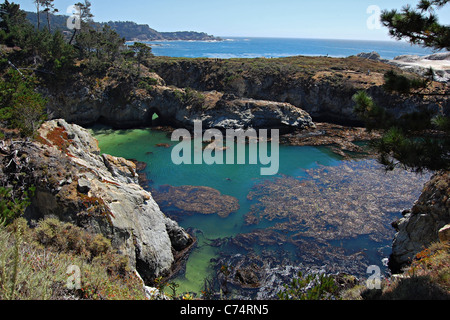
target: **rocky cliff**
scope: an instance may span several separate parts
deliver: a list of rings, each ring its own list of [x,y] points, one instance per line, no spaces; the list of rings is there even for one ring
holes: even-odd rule
[[[188,87],[201,91],[215,90],[231,94],[240,97],[289,103],[308,112],[316,122],[328,121],[337,123],[352,124],[359,124],[359,119],[353,111],[354,106],[353,95],[359,90],[367,90],[378,105],[383,107],[396,116],[423,110],[438,111],[441,106],[448,114],[450,107],[448,100],[441,97],[423,95],[403,95],[393,92],[388,92],[383,89],[384,75],[387,71],[392,70],[410,77],[417,77],[416,74],[404,72],[395,66],[380,61],[359,57],[338,58],[316,57],[298,57],[272,59],[231,59],[227,60],[197,59],[163,58],[156,57],[149,62],[149,67],[161,76],[167,84],[183,88]],[[434,83],[438,91],[447,89],[444,84]]]
[[[169,275],[174,269],[178,260],[193,243],[193,239],[176,223],[168,218],[162,213],[150,194],[139,187],[135,164],[124,159],[100,154],[97,141],[84,129],[76,125],[70,125],[63,120],[55,120],[44,123],[40,129],[38,142],[3,142],[0,158],[2,163],[0,175],[3,185],[18,189],[34,185],[36,189],[31,205],[24,215],[31,222],[47,217],[55,217],[63,221],[78,225],[95,234],[100,233],[112,240],[113,247],[129,258],[130,263],[139,273],[146,282],[150,282],[156,277]]]
[[[353,110],[354,106],[353,95],[359,90],[364,89],[373,97],[377,104],[398,116],[408,113],[426,110],[435,113],[441,110],[449,111],[450,103],[441,96],[413,95],[402,95],[385,91],[383,73],[396,67],[377,61],[355,57],[336,59],[320,57],[299,57],[275,59],[232,59],[228,60],[206,59],[185,59],[156,57],[149,60],[146,66],[142,66],[140,80],[125,71],[110,70],[105,74],[91,77],[79,76],[57,87],[41,88],[41,92],[49,99],[48,112],[52,118],[60,118],[84,126],[100,122],[119,128],[126,128],[151,125],[153,115],[158,113],[161,121],[172,126],[190,128],[194,120],[202,120],[206,126],[222,129],[254,127],[259,128],[278,128],[289,132],[313,126],[313,120],[349,124],[361,124]],[[445,89],[436,84],[438,91]]]
[[[379,61],[358,57],[339,59],[320,57],[296,57],[277,59],[232,59],[228,60],[163,58],[155,57],[142,67],[139,84],[134,76],[123,74],[118,77],[110,73],[93,78],[79,77],[61,87],[40,89],[49,100],[48,110],[51,118],[63,118],[69,122],[85,125],[101,122],[120,128],[147,126],[152,125],[152,118],[155,112],[164,123],[177,127],[192,128],[194,120],[202,120],[205,128],[233,129],[238,128],[276,128],[288,131],[296,131],[314,126],[313,119],[356,124],[358,120],[354,113],[352,97],[359,89],[367,90],[377,103],[398,117],[408,113],[424,111],[449,113],[450,101],[443,96],[427,95],[425,91],[417,95],[404,95],[383,90],[384,73],[389,70],[402,71],[396,67]],[[435,214],[424,213],[414,214],[414,210],[398,223],[399,233],[394,243],[394,253],[390,264],[401,266],[413,257],[418,250],[437,237],[437,228],[442,227],[447,218],[436,218]],[[114,186],[115,181],[127,179],[127,183],[134,182],[126,169],[128,165],[120,164],[103,157],[102,162],[114,179],[110,187]],[[166,272],[171,260],[169,253],[163,257],[166,266],[150,267],[157,274]],[[434,89],[441,93],[447,89],[444,83],[432,83]],[[108,207],[120,207],[114,196],[109,195]],[[69,160],[73,163],[84,157],[70,152]],[[151,265],[144,259],[136,260],[137,264]],[[130,201],[133,207],[139,206],[137,202]],[[142,254],[138,244],[136,253]],[[180,235],[183,239],[183,233],[169,232]],[[94,163],[100,161],[97,154]]]
[[[421,196],[412,209],[404,212],[404,217],[392,224],[398,232],[395,237],[393,244],[393,251],[389,261],[391,270],[398,272],[404,267],[411,263],[417,254],[428,247],[433,243],[438,242],[442,239],[446,239],[444,235],[450,222],[450,172],[439,172],[427,183]],[[440,229],[443,234],[440,236]]]
[[[108,80],[103,81],[99,80],[100,85],[93,86],[85,81],[77,81],[62,90],[40,89],[48,100],[48,113],[54,118],[62,118],[68,121],[84,126],[102,122],[117,128],[130,128],[144,126],[151,126],[153,114],[157,114],[163,123],[176,127],[193,128],[196,120],[202,121],[205,128],[229,129],[266,128],[275,128],[287,131],[315,127],[312,118],[305,111],[288,103],[253,99],[226,94],[214,90],[208,91],[199,91],[188,88],[180,88],[166,85],[164,80],[156,74],[147,72],[144,77],[151,85],[142,80],[139,88],[135,88],[131,78],[119,83]]]

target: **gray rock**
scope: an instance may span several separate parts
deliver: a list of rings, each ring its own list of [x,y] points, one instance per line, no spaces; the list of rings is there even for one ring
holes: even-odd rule
[[[439,238],[442,243],[450,241],[450,223],[439,230]]]
[[[440,52],[442,53],[437,53],[429,55],[424,57],[424,59],[431,60],[450,60],[450,52]]]
[[[371,60],[380,60],[381,58],[380,54],[374,51],[373,51],[369,53],[361,53],[357,54],[357,57],[359,57]]]
[[[78,183],[71,185],[66,183],[56,194],[44,184],[38,187],[29,216],[36,220],[50,216],[79,225],[94,233],[100,233],[111,239],[113,247],[129,258],[130,265],[135,268],[146,282],[150,282],[157,277],[169,275],[174,267],[176,252],[184,249],[193,242],[191,238],[176,222],[172,221],[163,214],[151,194],[138,185],[135,176],[135,164],[122,158],[101,156],[98,147],[98,142],[84,129],[76,125],[70,125],[63,120],[45,122],[38,132],[43,137],[55,128],[62,126],[73,139],[68,149],[72,157],[64,157],[57,149],[46,146],[35,146],[27,152],[31,157],[30,166],[45,167],[41,161],[51,161],[58,171],[65,170],[78,178]],[[80,206],[76,191],[85,194],[89,193],[89,201],[82,200],[84,204]],[[54,156],[48,158],[41,155],[47,150]],[[76,188],[75,192],[70,188]]]
[[[417,55],[402,55],[394,58],[394,61],[411,62],[415,62],[421,59],[421,57]]]
[[[78,181],[78,183],[77,188],[80,193],[87,194],[91,189],[91,184],[88,180],[84,178],[80,178]]]

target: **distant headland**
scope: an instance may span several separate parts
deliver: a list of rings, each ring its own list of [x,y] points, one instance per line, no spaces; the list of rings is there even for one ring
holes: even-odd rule
[[[223,41],[223,39],[203,32],[189,31],[161,32],[151,28],[146,24],[140,24],[130,21],[111,21],[107,22],[92,22],[101,28],[104,25],[108,25],[127,41],[172,41],[176,40],[195,41]],[[67,27],[67,19],[70,17],[66,15],[51,15],[51,19],[54,30],[58,29],[64,32],[71,32]],[[37,14],[33,12],[27,12],[27,18],[37,27]]]

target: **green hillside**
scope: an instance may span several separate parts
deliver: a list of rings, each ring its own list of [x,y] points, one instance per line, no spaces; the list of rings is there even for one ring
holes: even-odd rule
[[[94,22],[100,29],[104,24],[108,25],[127,41],[132,41],[136,40],[141,41],[172,40],[191,40],[206,41],[215,40],[217,41],[222,39],[207,34],[207,33],[191,31],[161,32],[156,31],[145,24],[140,24],[130,21],[111,21],[107,22]],[[53,30],[72,31],[67,28],[67,20],[70,16],[62,15],[56,15],[50,14],[51,25]],[[37,27],[37,14],[34,12],[27,12],[27,17],[33,25]],[[46,14],[41,13],[41,28],[46,28],[47,26]]]

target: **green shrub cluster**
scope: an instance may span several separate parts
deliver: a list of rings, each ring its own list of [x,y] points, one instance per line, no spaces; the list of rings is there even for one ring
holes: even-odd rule
[[[319,274],[310,274],[305,276],[300,272],[296,278],[294,278],[290,284],[284,285],[285,289],[277,294],[280,300],[334,300],[338,299],[338,295],[339,289],[332,276],[321,273]]]
[[[132,46],[127,47],[123,38],[108,25],[104,25],[101,29],[91,20],[90,7],[90,1],[82,4],[81,30],[75,29],[72,35],[63,33],[59,30],[52,30],[48,19],[48,28],[37,28],[27,18],[25,11],[21,10],[20,5],[7,1],[0,4],[0,127],[6,127],[19,130],[23,136],[32,136],[46,116],[45,109],[47,102],[36,90],[37,87],[47,87],[52,91],[77,80],[79,75],[83,75],[87,81],[92,77],[96,80],[107,74],[128,79],[134,89],[137,85],[148,89],[155,82],[150,79],[143,79],[140,83],[141,65],[152,56],[151,47],[141,43],[136,43]],[[0,137],[4,137],[4,133],[0,133]]]
[[[17,70],[9,69],[0,81],[0,121],[3,121],[9,128],[17,128],[23,136],[32,136],[36,131],[46,117],[45,112],[46,100],[38,93],[34,91],[36,81],[36,77],[22,77]]]
[[[355,104],[354,111],[365,123],[367,128],[371,130],[379,130],[383,133],[381,139],[371,143],[378,153],[380,162],[389,170],[399,167],[408,168],[420,172],[426,170],[448,170],[450,167],[450,161],[448,154],[450,148],[449,123],[448,116],[438,115],[433,117],[431,113],[426,111],[420,112],[415,112],[396,118],[385,109],[377,105],[373,99],[364,91],[359,91],[353,97]]]
[[[410,93],[412,89],[417,89],[426,87],[428,83],[427,79],[412,78],[412,79],[402,75],[397,74],[395,71],[391,70],[384,74],[384,78],[385,82],[384,87],[387,91],[395,91],[401,93]]]
[[[202,108],[205,102],[206,97],[201,93],[200,92],[188,87],[183,91],[176,91],[175,93],[176,97],[180,102],[184,104],[189,105],[195,108]]]

